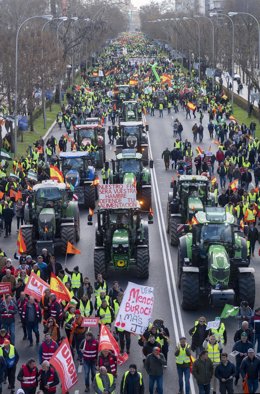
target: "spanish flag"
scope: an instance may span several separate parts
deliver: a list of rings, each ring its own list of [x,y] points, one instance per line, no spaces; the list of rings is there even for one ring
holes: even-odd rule
[[[229,186],[233,192],[234,191],[237,190],[238,186],[238,179],[236,179],[230,183]]]
[[[188,102],[187,105],[188,108],[192,111],[194,111],[196,108],[196,104],[195,106],[192,102]]]
[[[214,176],[211,180],[211,184],[213,185],[217,182],[217,178],[215,177]]]
[[[59,168],[53,165],[50,165],[50,178],[54,180],[56,180],[60,183],[64,183],[64,178],[62,172],[58,169]]]
[[[56,295],[58,299],[63,301],[70,302],[70,301],[72,297],[67,288],[57,276],[53,273],[51,273],[50,286],[50,290]]]
[[[23,230],[19,229],[17,241],[18,253],[21,254],[26,252],[26,246],[23,236],[22,231]]]
[[[77,254],[81,254],[81,251],[74,246],[73,244],[68,241],[67,244],[67,248],[66,253],[69,254],[73,254],[73,255]]]

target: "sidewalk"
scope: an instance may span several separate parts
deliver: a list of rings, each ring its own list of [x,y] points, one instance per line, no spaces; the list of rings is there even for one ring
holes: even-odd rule
[[[243,88],[239,93],[239,94],[237,93],[238,85],[237,81],[234,81],[233,85],[234,93],[235,94],[240,97],[248,101],[248,86],[244,84],[243,83]],[[228,83],[232,82],[231,81],[227,82],[227,78],[222,74],[223,86],[227,88],[228,88]],[[253,104],[256,110],[258,110],[258,100],[254,100]],[[250,95],[253,93],[255,93],[255,89],[253,88],[250,93]],[[232,90],[230,88],[230,94]]]

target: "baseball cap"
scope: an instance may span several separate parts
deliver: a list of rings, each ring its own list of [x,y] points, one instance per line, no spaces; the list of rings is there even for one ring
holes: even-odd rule
[[[253,348],[249,348],[248,351],[248,353],[254,353],[255,352]]]
[[[241,335],[241,337],[247,337],[248,336],[246,332],[242,332]]]
[[[32,256],[31,255],[27,255],[26,258],[27,259],[32,259]]]

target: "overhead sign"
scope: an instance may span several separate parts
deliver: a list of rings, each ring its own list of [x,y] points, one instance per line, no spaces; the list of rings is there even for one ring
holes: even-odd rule
[[[115,327],[119,328],[132,333],[142,335],[152,321],[151,319],[153,310],[154,300],[154,288],[147,286],[142,286],[128,281],[128,286],[124,293],[124,296],[119,309],[115,323]]]
[[[128,208],[136,208],[137,206],[136,193],[136,189],[135,185],[129,184],[107,184],[103,185],[99,185],[99,207],[104,209],[108,209],[115,208],[113,209]]]

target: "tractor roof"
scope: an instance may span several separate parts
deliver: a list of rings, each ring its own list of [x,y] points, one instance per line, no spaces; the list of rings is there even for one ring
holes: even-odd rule
[[[132,127],[139,126],[143,127],[143,122],[141,121],[130,121],[128,122],[120,122],[120,126],[127,127]]]
[[[74,127],[78,130],[85,129],[91,129],[100,128],[101,130],[102,126],[98,123],[94,123],[92,124],[87,124],[77,125]]]
[[[86,124],[98,124],[100,123],[100,119],[97,117],[94,117],[90,118],[86,118],[85,120]]]
[[[135,100],[126,100],[128,101],[123,101],[123,104],[128,104],[129,103],[133,104],[137,104],[139,103]]]
[[[76,158],[89,157],[89,153],[84,151],[72,151],[68,152],[61,152],[59,155],[59,156],[61,159],[64,158]]]
[[[55,180],[44,180],[46,181],[42,181],[42,183],[37,184],[33,186],[33,191],[36,191],[45,188],[57,188],[61,190],[65,190],[66,188],[66,187],[65,183],[59,183]]]
[[[136,159],[141,160],[142,158],[142,154],[135,151],[137,150],[133,149],[124,149],[123,151],[116,156],[117,160],[128,159]]]
[[[196,218],[200,224],[208,223],[221,224],[234,224],[235,220],[233,215],[225,211],[225,209],[220,207],[207,207],[204,212],[201,211],[196,214]]]
[[[198,181],[203,182],[209,182],[208,178],[206,176],[196,175],[181,175],[179,178],[179,182],[194,182]]]

